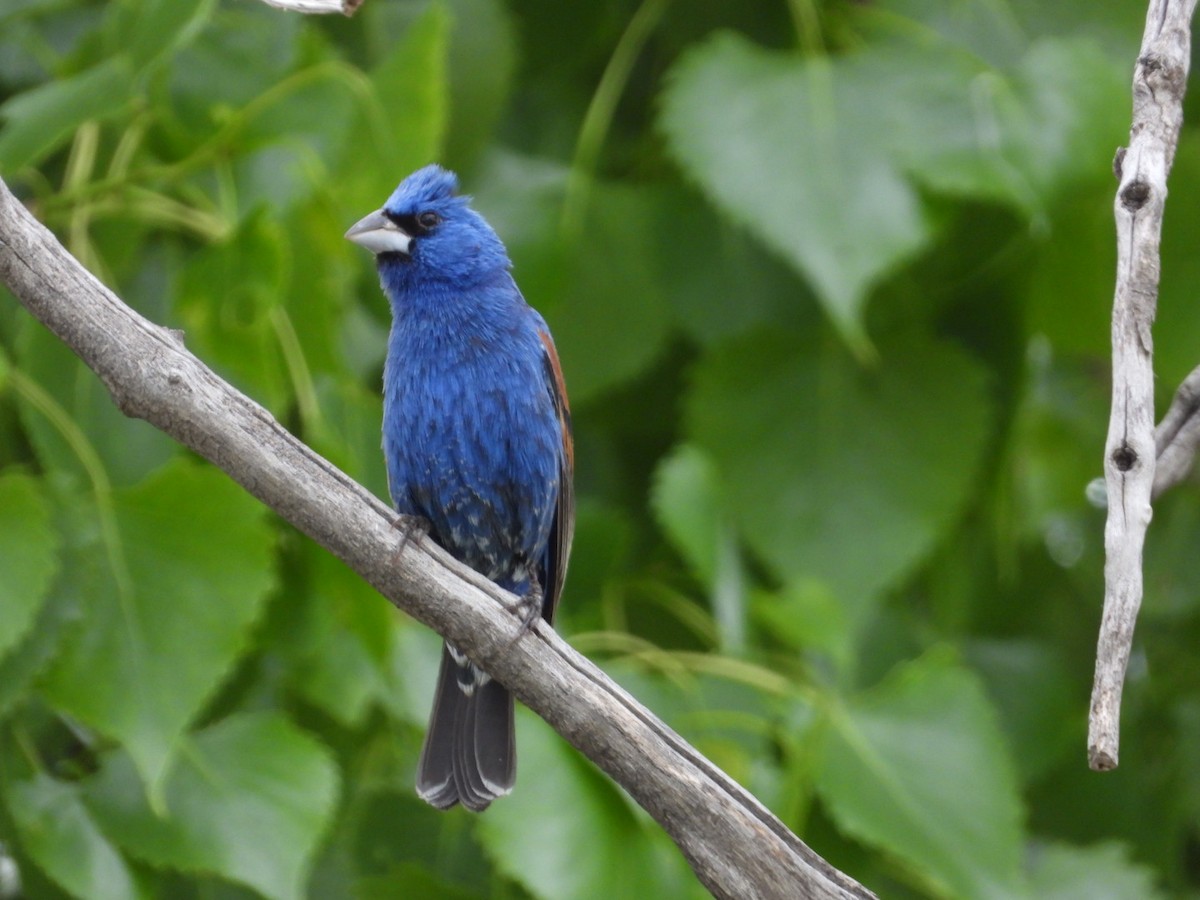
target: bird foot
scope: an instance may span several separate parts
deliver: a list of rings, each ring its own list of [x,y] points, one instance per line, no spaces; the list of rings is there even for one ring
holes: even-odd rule
[[[515,643],[527,634],[538,620],[542,611],[543,599],[543,592],[535,582],[531,590],[523,596],[519,597],[516,603],[506,606],[507,610],[520,618],[521,624],[519,629],[511,643]]]
[[[393,529],[399,531],[401,537],[400,542],[395,552],[397,556],[401,556],[411,542],[413,546],[419,548],[423,539],[429,532],[431,528],[431,522],[422,516],[412,515],[400,515],[390,523]]]

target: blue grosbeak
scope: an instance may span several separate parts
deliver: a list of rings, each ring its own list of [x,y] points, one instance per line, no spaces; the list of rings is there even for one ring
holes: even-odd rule
[[[383,206],[354,225],[345,236],[372,251],[393,316],[384,371],[383,443],[391,496],[399,514],[419,518],[430,537],[459,560],[524,600],[532,623],[538,614],[551,623],[563,584],[573,531],[573,451],[569,408],[556,351],[545,321],[523,298],[510,273],[511,264],[500,238],[457,190],[455,175],[433,164],[405,178]],[[459,802],[477,812],[512,788],[515,778],[513,700],[509,692],[449,643],[445,643],[431,719],[418,767],[417,791],[427,802],[442,810]]]

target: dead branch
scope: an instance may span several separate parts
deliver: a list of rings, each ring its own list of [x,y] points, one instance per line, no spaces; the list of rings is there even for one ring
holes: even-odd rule
[[[719,898],[871,898],[873,894],[820,858],[754,798],[542,623],[518,640],[520,622],[508,609],[516,600],[427,541],[398,553],[401,539],[388,506],[287,432],[266,409],[232,388],[186,349],[182,334],[154,325],[123,303],[75,260],[0,181],[0,278],[27,309],[63,341],[101,378],[119,408],[127,415],[146,420],[212,462],[262,502],[348,564],[395,605],[459,646],[626,790],[672,836],[705,886]]]
[[[1142,550],[1152,514],[1151,501],[1156,469],[1151,328],[1156,310],[1160,269],[1159,248],[1167,179],[1179,137],[1190,56],[1190,22],[1197,0],[1151,0],[1133,80],[1133,120],[1128,148],[1118,152],[1115,168],[1120,182],[1115,201],[1118,259],[1112,330],[1113,362],[1112,406],[1104,462],[1107,497],[1105,594],[1091,705],[1088,742],[1089,765],[1098,771],[1115,768],[1118,761],[1120,700],[1137,614],[1142,598]]]

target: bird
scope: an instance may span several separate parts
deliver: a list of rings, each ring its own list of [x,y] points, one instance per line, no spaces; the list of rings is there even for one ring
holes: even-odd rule
[[[552,625],[563,587],[574,530],[574,457],[571,415],[559,356],[545,319],[525,301],[513,278],[511,260],[499,236],[458,189],[457,175],[433,163],[404,178],[382,207],[353,224],[344,237],[372,252],[392,317],[383,372],[383,450],[391,498],[398,515],[463,563],[522,600],[526,629],[540,617]],[[448,809],[459,803],[476,813],[512,790],[517,775],[513,695],[450,642],[444,642],[429,724],[417,766],[416,793],[435,808]]]

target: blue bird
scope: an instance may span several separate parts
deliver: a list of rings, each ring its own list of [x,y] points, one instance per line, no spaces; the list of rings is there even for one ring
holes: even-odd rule
[[[346,238],[372,251],[393,316],[384,370],[383,446],[392,500],[401,516],[417,517],[428,536],[462,562],[524,600],[532,624],[538,613],[551,624],[562,589],[573,532],[573,448],[569,407],[556,350],[545,321],[525,300],[514,282],[506,249],[496,233],[457,191],[457,176],[432,164],[405,178],[380,210],[370,213],[347,231]],[[441,810],[459,803],[476,812],[513,788],[516,762],[512,694],[446,642],[429,727],[418,765],[417,792]]]

